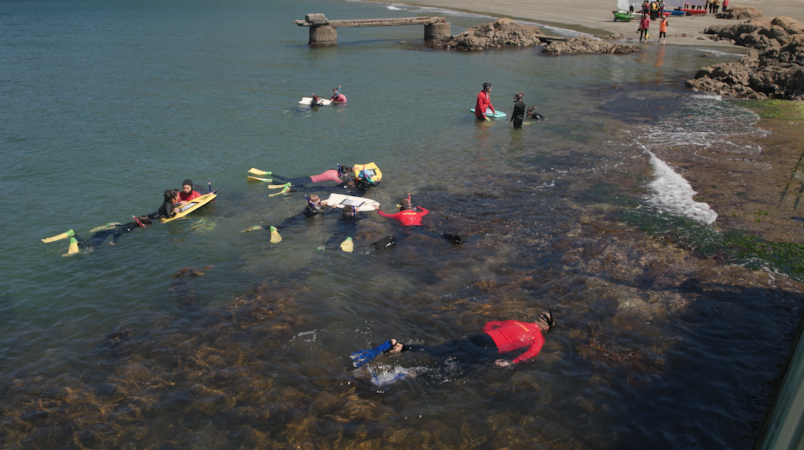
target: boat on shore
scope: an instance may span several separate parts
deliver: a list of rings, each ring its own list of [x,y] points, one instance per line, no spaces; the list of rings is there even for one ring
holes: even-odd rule
[[[680,10],[683,11],[688,15],[704,15],[708,12],[707,11],[706,9],[691,9],[688,8]]]

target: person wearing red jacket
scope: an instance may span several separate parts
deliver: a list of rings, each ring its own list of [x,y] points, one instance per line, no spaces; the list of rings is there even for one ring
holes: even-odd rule
[[[375,210],[383,217],[395,219],[403,226],[421,226],[422,217],[428,214],[429,212],[426,208],[420,207],[415,207],[421,211],[415,211],[410,200],[404,198],[401,202],[401,211],[395,214],[388,214],[379,210],[379,206],[375,204]]]
[[[193,189],[193,182],[189,179],[185,179],[182,184],[182,189],[179,193],[177,205],[181,206],[192,200],[202,196],[203,195]]]
[[[513,320],[487,322],[483,328],[483,333],[466,337],[437,346],[403,345],[394,339],[390,339],[391,347],[387,353],[399,353],[411,350],[425,353],[435,356],[455,356],[461,354],[481,353],[487,350],[492,350],[499,355],[511,353],[523,349],[527,349],[511,361],[504,359],[497,359],[494,363],[498,366],[503,367],[528,361],[536,357],[542,348],[545,341],[542,333],[552,329],[555,325],[551,311],[549,310],[540,314],[535,322],[524,322]]]
[[[489,109],[494,113],[496,112],[491,102],[490,97],[490,93],[492,89],[492,84],[487,82],[483,84],[483,90],[478,94],[475,109],[475,115],[478,120],[485,120],[490,121],[486,115],[486,110]]]
[[[388,214],[379,210],[379,206],[375,206],[375,210],[383,217],[395,219],[402,227],[402,231],[392,236],[388,236],[370,245],[377,250],[394,246],[410,235],[412,231],[434,237],[441,237],[445,238],[454,244],[461,244],[464,242],[463,237],[460,233],[438,233],[434,231],[424,230],[422,227],[422,218],[430,212],[427,209],[419,206],[413,207],[409,195],[408,198],[402,200],[398,206],[400,208],[400,212],[393,214]]]

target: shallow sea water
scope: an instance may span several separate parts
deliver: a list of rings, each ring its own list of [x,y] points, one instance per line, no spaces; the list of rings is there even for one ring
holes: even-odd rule
[[[653,161],[723,149],[746,159],[760,151],[763,134],[753,114],[728,101],[684,90],[681,81],[703,65],[737,58],[729,53],[701,59],[702,49],[647,46],[642,55],[547,58],[532,49],[465,54],[424,49],[419,27],[341,29],[338,48],[307,49],[307,30],[289,22],[320,11],[332,19],[409,16],[417,8],[357,2],[231,2],[8,2],[0,15],[0,142],[5,162],[0,168],[2,231],[6,238],[0,273],[0,441],[5,448],[603,448],[751,448],[799,318],[802,286],[786,276],[702,259],[658,232],[703,226],[711,217],[672,166]],[[315,174],[335,165],[373,161],[380,165],[385,179],[367,193],[389,213],[406,194],[431,211],[423,223],[428,231],[464,233],[468,241],[460,246],[416,232],[395,248],[376,252],[367,245],[397,231],[394,225],[370,212],[360,223],[352,255],[339,251],[340,232],[334,216],[281,228],[282,221],[304,209],[302,194],[272,197],[264,184],[245,182],[250,166],[294,177]],[[489,320],[531,319],[550,307],[558,323],[537,360],[509,369],[408,355],[381,358],[355,371],[348,354],[391,338],[433,345],[477,332]],[[117,242],[65,259],[66,241],[44,244],[38,240],[73,228],[82,236],[98,225],[157,209],[163,192],[189,177],[204,191],[207,180],[220,192],[217,201],[189,218],[125,235]],[[512,93],[522,91],[547,119],[513,132],[505,121],[478,124],[468,111],[483,81],[493,81],[495,107],[510,113]],[[312,111],[296,104],[301,96],[324,95],[341,84],[349,105]],[[266,232],[239,233],[254,224],[279,225],[284,241],[272,245]],[[448,16],[454,33],[491,19],[459,14]],[[388,383],[400,373],[417,374]]]

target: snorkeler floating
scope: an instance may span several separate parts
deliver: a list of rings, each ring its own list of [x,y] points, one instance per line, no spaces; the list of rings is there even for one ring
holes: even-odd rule
[[[426,208],[419,206],[413,207],[410,194],[408,194],[408,198],[402,200],[398,206],[400,212],[393,214],[388,214],[379,210],[379,204],[373,207],[383,217],[394,219],[402,226],[402,230],[394,236],[388,236],[372,244],[375,249],[387,248],[396,245],[409,235],[411,230],[433,236],[443,237],[455,244],[460,244],[464,242],[462,235],[457,233],[444,233],[440,234],[422,228],[422,218],[430,212]]]
[[[138,217],[133,215],[134,221],[125,224],[113,223],[91,230],[92,231],[99,230],[87,240],[80,238],[72,229],[59,235],[41,240],[46,243],[53,242],[69,238],[70,242],[67,253],[62,256],[67,256],[75,254],[79,252],[81,248],[97,247],[104,243],[106,239],[112,236],[113,238],[110,245],[114,245],[121,236],[132,231],[137,228],[148,228],[152,225],[152,221],[147,215],[142,215]]]
[[[526,348],[528,349],[511,361],[504,359],[496,359],[495,364],[500,367],[504,367],[528,361],[536,357],[540,351],[545,341],[543,333],[553,329],[555,325],[552,312],[549,310],[540,314],[534,323],[511,320],[505,321],[493,321],[485,324],[482,333],[447,342],[438,346],[406,345],[400,343],[395,339],[391,339],[374,348],[354,352],[350,357],[354,360],[353,365],[358,368],[384,353],[400,353],[408,351],[421,352],[440,357],[447,356],[453,356],[465,359],[482,359],[483,354],[488,351],[492,351],[498,355],[506,354]]]

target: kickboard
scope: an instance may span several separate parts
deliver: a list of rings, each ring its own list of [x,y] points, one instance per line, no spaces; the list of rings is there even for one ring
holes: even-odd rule
[[[216,198],[216,191],[203,195],[202,196],[192,200],[187,204],[184,205],[180,208],[176,208],[179,212],[170,218],[162,218],[160,223],[167,223],[176,219],[181,218],[193,212],[198,209],[207,204]]]
[[[313,101],[313,97],[303,97],[299,104],[308,105],[309,107],[312,101]],[[327,106],[331,104],[331,101],[326,99],[321,99],[323,103],[323,106]]]
[[[339,194],[331,194],[329,198],[326,201],[329,206],[341,208],[348,205],[354,206],[359,211],[373,211],[375,205],[379,207],[379,203],[370,199]]]
[[[505,117],[508,115],[505,113],[500,111],[496,111],[493,115],[490,109],[486,109],[486,115],[487,117],[498,118]],[[469,110],[473,113],[475,112],[475,108],[473,108]]]

